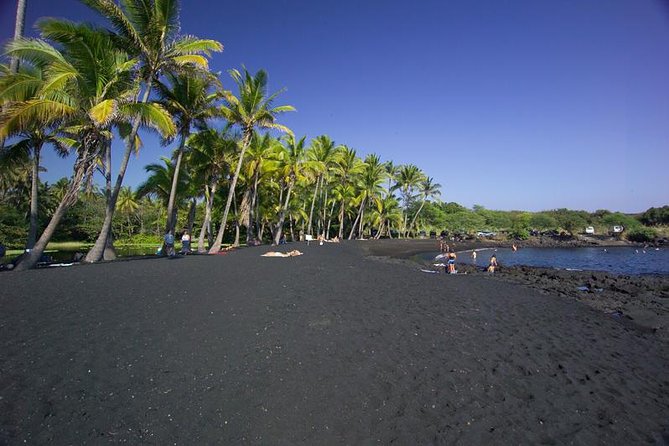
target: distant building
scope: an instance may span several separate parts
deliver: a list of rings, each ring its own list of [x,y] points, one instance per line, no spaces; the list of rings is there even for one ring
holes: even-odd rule
[[[622,233],[624,229],[624,227],[619,225],[614,225],[612,228],[612,233],[617,234]]]
[[[591,235],[595,234],[595,230],[593,226],[589,226],[585,228],[585,233],[587,234],[591,234]]]

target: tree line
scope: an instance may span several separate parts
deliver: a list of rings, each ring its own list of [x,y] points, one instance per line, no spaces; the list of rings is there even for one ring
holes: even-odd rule
[[[307,141],[277,121],[281,114],[295,110],[292,105],[276,105],[281,92],[268,92],[266,71],[250,73],[245,69],[228,71],[237,91],[226,90],[218,74],[210,71],[207,63],[212,54],[223,50],[221,42],[180,34],[178,2],[165,0],[138,1],[81,0],[107,22],[107,27],[50,18],[38,20],[39,39],[16,37],[4,49],[11,62],[0,67],[0,139],[5,142],[2,152],[2,205],[9,210],[3,216],[5,242],[10,245],[22,235],[20,222],[21,196],[29,193],[28,228],[25,237],[27,251],[16,270],[30,268],[39,260],[49,240],[66,232],[61,226],[76,209],[83,212],[104,203],[103,218],[86,262],[96,262],[113,255],[113,236],[119,236],[119,214],[127,216],[125,230],[133,236],[133,210],[143,198],[164,206],[164,233],[177,231],[179,212],[188,209],[188,226],[193,228],[198,207],[203,211],[199,225],[198,250],[218,251],[232,226],[237,241],[241,230],[249,243],[264,239],[277,243],[288,229],[293,237],[297,224],[303,233],[354,238],[375,227],[377,236],[396,228],[406,235],[416,223],[422,205],[413,215],[408,212],[414,202],[424,203],[439,194],[438,186],[415,165],[395,166],[373,154],[361,159],[354,150],[323,135]],[[148,178],[135,192],[122,185],[131,154],[142,148],[140,129],[156,131],[166,146],[176,142],[172,155],[146,167]],[[73,159],[72,176],[49,187],[39,181],[41,153],[49,148]],[[119,170],[112,173],[112,140],[125,142]],[[104,180],[103,189],[97,192],[92,184],[97,171]],[[91,226],[70,233],[90,239]],[[141,232],[155,227],[140,217]]]
[[[83,240],[95,243],[84,260],[94,262],[114,257],[114,238],[132,238],[191,230],[199,252],[218,252],[224,243],[278,242],[284,236],[297,240],[301,234],[346,237],[407,237],[421,230],[467,232],[484,229],[506,230],[519,239],[535,229],[562,229],[572,233],[587,223],[608,224],[615,221],[634,228],[640,220],[608,211],[598,214],[561,210],[539,213],[489,211],[478,206],[470,210],[456,204],[439,202],[441,186],[414,164],[396,165],[373,154],[359,157],[356,150],[323,134],[307,141],[279,122],[282,114],[295,111],[294,106],[278,103],[283,90],[269,92],[267,72],[231,69],[224,81],[209,69],[209,59],[224,46],[218,41],[180,34],[179,3],[172,0],[129,0],[119,3],[109,0],[80,0],[98,14],[106,26],[50,18],[38,20],[39,38],[16,37],[4,48],[9,63],[0,65],[0,140],[4,141],[0,161],[0,242],[12,247],[20,243],[29,250],[16,269],[32,268],[53,238]],[[132,154],[140,150],[146,130],[158,133],[164,146],[174,148],[156,163],[146,165],[147,179],[134,190],[122,184]],[[49,185],[40,181],[42,150],[52,150],[73,160],[71,176]],[[646,224],[666,224],[666,209],[648,211]],[[120,168],[112,173],[112,156],[120,156]],[[111,150],[114,140],[123,142],[121,154]],[[103,178],[103,186],[97,187],[93,178]]]

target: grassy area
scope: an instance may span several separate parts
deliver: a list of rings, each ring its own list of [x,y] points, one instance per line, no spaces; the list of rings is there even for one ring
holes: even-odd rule
[[[65,242],[52,242],[47,245],[45,252],[53,252],[62,250],[71,251],[83,250],[87,250],[94,244],[90,243],[71,241]],[[9,249],[6,254],[8,256],[15,256],[21,254],[23,251],[23,249]]]

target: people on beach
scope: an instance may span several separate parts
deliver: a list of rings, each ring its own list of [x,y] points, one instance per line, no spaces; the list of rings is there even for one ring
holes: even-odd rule
[[[490,273],[494,273],[498,265],[496,256],[497,255],[493,254],[490,259],[489,265],[487,269],[488,272]]]
[[[188,254],[190,253],[190,249],[191,237],[188,231],[189,230],[184,230],[184,232],[181,238],[182,245],[181,254]]]
[[[270,251],[261,255],[261,256],[268,257],[290,257],[303,255],[303,253],[298,250],[294,250],[284,253],[282,252]]]
[[[474,262],[476,262],[477,257],[477,253],[474,249],[471,254],[471,256]]]
[[[448,273],[450,274],[454,274],[456,273],[455,266],[456,257],[457,257],[455,252],[449,252],[448,255],[448,259],[447,263],[448,267]]]
[[[165,254],[171,257],[175,256],[174,245],[174,236],[171,231],[168,231],[164,236],[164,242],[166,250]]]

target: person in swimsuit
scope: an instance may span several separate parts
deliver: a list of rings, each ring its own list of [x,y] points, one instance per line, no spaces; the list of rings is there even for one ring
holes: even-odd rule
[[[496,268],[498,265],[497,261],[496,256],[497,255],[493,254],[490,259],[490,262],[487,271],[490,273],[494,273]]]
[[[448,257],[448,271],[451,275],[456,273],[455,266],[456,255],[455,252],[449,252]]]

